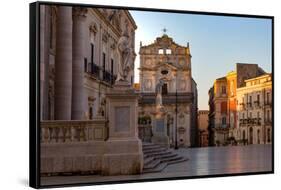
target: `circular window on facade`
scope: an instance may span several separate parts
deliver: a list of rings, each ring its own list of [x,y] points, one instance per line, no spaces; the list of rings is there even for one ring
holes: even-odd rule
[[[163,70],[162,69],[161,74],[166,75],[168,74],[168,70]]]

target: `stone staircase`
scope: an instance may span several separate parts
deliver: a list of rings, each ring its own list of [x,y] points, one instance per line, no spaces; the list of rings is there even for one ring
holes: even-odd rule
[[[144,162],[143,173],[146,173],[161,172],[167,165],[182,162],[186,161],[189,159],[175,153],[172,149],[168,149],[155,144],[143,142],[142,146],[144,157]]]

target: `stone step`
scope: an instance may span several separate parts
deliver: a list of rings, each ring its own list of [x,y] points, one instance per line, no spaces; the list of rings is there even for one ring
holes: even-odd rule
[[[147,151],[151,150],[155,150],[164,148],[165,147],[157,146],[153,146],[151,147],[146,147],[144,148],[143,146],[143,150]]]
[[[167,165],[167,163],[160,163],[158,166],[152,169],[145,169],[144,168],[143,173],[150,173],[161,172]]]
[[[166,164],[169,164],[167,165],[174,164],[187,161],[190,159],[186,158],[182,157],[182,158],[177,160],[171,161],[170,161]]]
[[[144,145],[142,146],[143,150],[147,150],[154,149],[162,148],[162,146],[158,145]]]
[[[187,161],[188,159],[178,155],[173,150],[169,149],[166,148],[159,145],[157,145],[150,143],[143,143],[143,147],[142,145],[143,151],[144,165],[143,169],[143,173],[161,172],[167,165],[182,162]]]
[[[172,152],[167,150],[165,151],[156,152],[148,154],[144,154],[145,159],[146,158],[149,157],[162,156],[172,154]]]
[[[153,156],[154,159],[160,159],[171,158],[179,156],[178,155],[174,153],[170,153],[172,154],[167,154],[161,155]]]
[[[157,167],[157,164],[158,166],[161,162],[161,160],[154,160],[152,161],[148,164],[144,165],[143,169],[145,170],[148,169],[152,169]]]
[[[149,154],[159,152],[168,150],[165,148],[154,148],[156,149],[143,150],[144,155],[145,154]]]
[[[152,162],[155,158],[153,157],[146,157],[148,158],[144,158],[144,165],[146,165]]]
[[[177,160],[181,160],[183,157],[176,155],[177,156],[162,158],[160,159],[162,163],[163,162],[169,162],[167,163],[172,162]]]

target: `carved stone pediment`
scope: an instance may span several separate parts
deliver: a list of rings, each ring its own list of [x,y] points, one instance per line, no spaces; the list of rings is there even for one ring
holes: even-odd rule
[[[165,62],[161,62],[163,63],[159,63],[153,68],[158,70],[160,67],[160,69],[163,68],[168,68],[172,70],[177,70],[177,67],[172,64],[173,63]]]

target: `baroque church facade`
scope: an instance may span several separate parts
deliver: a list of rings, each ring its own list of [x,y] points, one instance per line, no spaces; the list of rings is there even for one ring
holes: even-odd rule
[[[183,46],[176,44],[171,37],[165,34],[163,36],[157,37],[153,44],[145,45],[140,44],[140,49],[139,53],[140,57],[140,74],[139,85],[138,87],[140,92],[139,109],[139,117],[145,117],[153,120],[153,113],[155,108],[156,87],[160,80],[163,82],[162,89],[162,98],[164,108],[166,113],[165,122],[166,130],[170,145],[172,148],[176,144],[180,147],[191,147],[197,145],[197,120],[196,122],[197,114],[197,87],[195,82],[192,77],[191,66],[191,57],[189,45]]]
[[[120,39],[123,31],[126,31],[129,39],[131,48],[134,49],[135,33],[137,26],[129,11],[113,9],[54,6],[45,6],[41,5],[40,30],[40,55],[40,83],[41,89],[40,93],[41,99],[41,116],[42,120],[91,120],[99,114],[107,118],[107,113],[105,99],[105,93],[109,91],[117,78],[119,59],[119,53],[117,47],[118,40]],[[130,83],[133,84],[134,78],[134,74],[132,71],[129,75]]]

